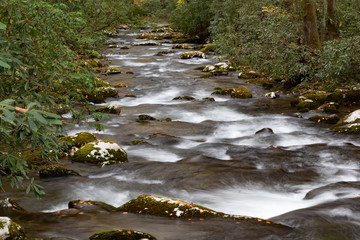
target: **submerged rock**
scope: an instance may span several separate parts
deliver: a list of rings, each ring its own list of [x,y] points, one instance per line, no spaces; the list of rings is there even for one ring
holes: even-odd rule
[[[198,51],[192,51],[190,52],[186,52],[181,54],[180,58],[183,59],[199,58],[204,58],[205,60],[206,56],[205,53]]]
[[[165,197],[161,197],[150,195],[141,195],[134,199],[133,199],[116,209],[116,211],[128,212],[149,215],[169,217],[186,218],[192,218],[194,217],[199,218],[203,218],[211,216],[223,216],[224,214],[195,204],[186,202],[179,200]]]
[[[58,143],[65,147],[67,150],[73,147],[75,147],[79,148],[83,146],[88,143],[98,140],[97,136],[91,133],[85,132],[81,132],[71,136],[64,137],[57,139]]]
[[[92,240],[157,240],[155,237],[147,233],[144,233],[139,231],[122,229],[116,229],[118,230],[106,231],[97,233],[93,235],[88,239]]]
[[[270,128],[264,128],[260,130],[255,133],[255,135],[260,135],[264,136],[264,135],[268,136],[266,135],[270,135],[274,134],[273,130]]]
[[[4,239],[2,240],[9,239],[15,239],[17,240],[26,239],[25,230],[18,224],[12,221],[10,218],[6,217],[0,217],[0,239]]]
[[[117,104],[109,104],[111,105],[100,107],[95,109],[95,112],[100,112],[104,113],[115,114],[120,115],[121,111],[121,107]]]
[[[80,176],[80,174],[74,170],[70,169],[60,165],[48,165],[39,169],[39,174],[40,178],[44,178],[59,177],[74,175],[76,176]]]
[[[104,141],[100,140],[98,141],[92,142],[85,145],[75,152],[73,156],[71,157],[72,161],[77,162],[85,162],[99,164],[103,165],[124,162],[128,162],[126,151],[122,148],[116,142],[110,141]]]
[[[138,120],[146,121],[151,120],[149,121],[157,120],[157,119],[149,115],[143,114],[142,114],[138,116]]]
[[[173,100],[181,100],[190,101],[195,100],[195,98],[190,96],[179,96],[172,99]]]
[[[87,201],[77,200],[73,200],[68,203],[68,208],[71,209],[76,209],[80,211],[80,212],[91,213],[99,213],[110,212],[116,209],[116,208],[111,205],[107,204],[103,202],[97,201],[93,201],[89,200]]]

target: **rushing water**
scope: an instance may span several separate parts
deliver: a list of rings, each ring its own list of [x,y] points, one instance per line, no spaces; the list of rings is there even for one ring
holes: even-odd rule
[[[102,168],[84,164],[65,162],[66,165],[80,172],[82,176],[56,179],[38,180],[45,188],[47,195],[41,200],[35,200],[19,191],[6,192],[6,196],[16,199],[25,209],[35,212],[51,212],[67,208],[68,201],[78,199],[103,201],[116,207],[141,194],[152,194],[176,198],[202,205],[224,213],[270,218],[296,210],[349,198],[357,197],[359,193],[359,184],[340,188],[333,185],[305,200],[306,194],[313,190],[343,181],[356,184],[360,178],[359,166],[360,142],[355,136],[339,135],[304,118],[294,117],[290,104],[292,96],[283,94],[278,100],[264,98],[265,91],[259,86],[248,84],[237,78],[236,73],[205,79],[198,77],[203,73],[193,68],[218,62],[217,56],[209,56],[205,59],[181,60],[180,55],[184,50],[162,56],[154,56],[158,51],[171,50],[173,44],[165,43],[160,46],[132,46],[129,50],[111,49],[105,53],[111,65],[135,74],[109,75],[106,80],[112,84],[123,83],[128,84],[129,88],[120,88],[120,97],[109,99],[102,105],[117,104],[123,106],[121,115],[110,115],[109,119],[102,120],[106,132],[97,132],[82,123],[68,129],[69,135],[85,131],[96,133],[100,139],[116,140],[128,153],[129,163],[107,166]],[[215,87],[227,88],[236,87],[241,84],[248,86],[254,97],[250,99],[233,99],[229,97],[211,95]],[[322,209],[328,217],[344,216],[357,224],[356,211],[344,205]],[[130,31],[122,31],[119,37],[113,40],[128,46],[138,41]],[[171,118],[172,122],[160,121],[152,121],[148,123],[137,123],[137,116],[141,114],[148,114],[160,120]],[[162,239],[182,239],[171,236],[171,230],[162,229],[154,232]],[[73,227],[80,235],[68,235],[59,230],[60,236],[70,236],[75,239],[82,239],[79,229],[85,227],[74,223]],[[34,232],[52,232],[45,236],[56,236],[57,228],[49,224],[48,229],[36,230],[35,223]],[[194,101],[173,101],[174,96],[194,96]],[[261,128],[271,128],[275,134],[254,135]],[[101,226],[105,225],[103,217],[91,219],[91,224]],[[132,140],[144,139],[150,144],[132,145]],[[284,224],[290,224],[294,222],[281,217],[276,219]],[[158,135],[149,136],[156,131],[178,137]],[[140,225],[142,220],[134,219],[131,227]],[[201,100],[206,97],[215,97],[215,102]],[[126,94],[135,94],[136,98],[125,97]],[[174,231],[184,231],[174,227]]]

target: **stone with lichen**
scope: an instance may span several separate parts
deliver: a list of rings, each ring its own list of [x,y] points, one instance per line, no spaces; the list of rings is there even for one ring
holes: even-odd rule
[[[67,149],[74,147],[80,148],[81,147],[88,143],[95,141],[98,139],[97,136],[91,133],[85,132],[81,132],[71,136],[63,137],[58,139],[57,142],[62,146]]]
[[[205,60],[206,56],[205,53],[198,51],[192,51],[190,52],[186,52],[181,54],[180,58],[183,59],[199,58],[204,58]]]
[[[359,109],[347,115],[338,122],[334,128],[336,130],[341,133],[349,133],[360,134],[360,109]]]
[[[77,162],[82,162],[93,163],[102,165],[118,163],[123,162],[128,162],[126,151],[118,144],[116,142],[103,140],[99,140],[87,144],[82,147],[75,152],[71,158],[72,161]]]
[[[22,227],[18,224],[12,221],[10,218],[6,217],[0,217],[0,239],[15,239],[17,240],[26,239],[25,231],[23,227]]]

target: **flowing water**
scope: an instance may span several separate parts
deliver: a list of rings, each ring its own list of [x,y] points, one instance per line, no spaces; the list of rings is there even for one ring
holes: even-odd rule
[[[312,232],[313,228],[304,223],[304,219],[312,219],[309,224],[323,223],[324,219],[343,231],[344,238],[328,238],[323,235],[308,235],[309,239],[359,239],[359,209],[354,209],[354,204],[345,201],[357,199],[360,193],[360,173],[359,169],[360,142],[357,136],[339,135],[304,118],[295,117],[289,103],[294,96],[284,94],[278,99],[268,99],[263,96],[267,92],[259,86],[245,83],[244,79],[238,79],[236,73],[208,78],[199,78],[202,72],[193,68],[219,62],[217,56],[209,56],[205,59],[180,60],[180,54],[189,50],[179,50],[175,53],[155,57],[156,52],[172,49],[173,44],[163,41],[162,46],[133,46],[127,50],[115,48],[105,51],[111,66],[120,67],[123,72],[130,71],[135,74],[108,75],[105,79],[112,84],[125,83],[129,88],[119,88],[121,97],[107,99],[106,103],[98,105],[119,104],[122,108],[121,115],[110,115],[109,119],[102,120],[106,132],[97,132],[82,123],[68,129],[69,135],[85,131],[96,133],[100,139],[115,140],[128,152],[129,163],[101,167],[64,161],[67,166],[80,172],[82,176],[43,180],[38,178],[39,184],[43,185],[47,194],[42,200],[36,200],[20,191],[11,190],[1,195],[15,199],[27,210],[33,212],[51,212],[67,208],[67,203],[74,199],[103,201],[116,207],[141,194],[150,194],[171,197],[191,202],[225,213],[273,219],[286,225]],[[130,214],[115,218],[111,215],[88,215],[76,220],[69,218],[59,220],[40,217],[19,217],[19,221],[28,228],[31,236],[49,237],[69,237],[73,239],[86,239],[91,233],[122,227],[147,231],[161,239],[239,239],[236,231],[219,225],[216,221],[192,224]],[[230,88],[245,85],[253,92],[253,99],[235,99],[225,96],[211,95],[215,87]],[[123,29],[117,38],[111,39],[121,45],[131,45],[142,40],[135,39],[135,34]],[[146,123],[136,122],[139,114],[148,114],[159,120]],[[172,99],[178,96],[192,96],[197,100],[189,101]],[[264,128],[271,128],[275,134],[254,134]],[[146,140],[149,144],[132,145],[132,140]],[[205,101],[204,97],[214,97],[216,101]],[[155,131],[169,135],[152,135]],[[124,97],[130,93],[137,97]],[[188,233],[187,237],[181,237],[184,232]],[[169,117],[173,121],[163,121]]]

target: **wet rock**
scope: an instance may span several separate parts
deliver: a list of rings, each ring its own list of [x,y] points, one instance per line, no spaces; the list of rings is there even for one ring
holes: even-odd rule
[[[192,49],[193,47],[187,44],[176,44],[171,48],[176,49]]]
[[[266,93],[265,96],[267,98],[271,99],[275,99],[280,97],[280,94],[277,92],[268,92],[270,93]]]
[[[221,88],[212,93],[212,94],[221,95],[229,95],[234,98],[252,98],[252,95],[249,89],[245,86],[241,86],[237,88],[224,89],[226,90],[221,89]]]
[[[104,113],[115,114],[120,115],[121,111],[121,107],[117,104],[109,104],[111,105],[100,107],[95,109],[95,112],[100,112]]]
[[[155,237],[147,233],[144,233],[139,231],[122,229],[116,229],[118,230],[106,231],[97,233],[93,235],[88,239],[92,240],[157,240]]]
[[[238,76],[238,78],[245,79],[253,79],[261,77],[261,74],[255,71],[251,70],[243,70],[245,71],[241,71]]]
[[[133,46],[157,46],[161,45],[161,43],[156,41],[147,41],[143,42],[138,42],[133,44]]]
[[[208,73],[203,74],[199,77],[202,78],[209,78],[215,76],[213,73],[208,72]]]
[[[40,178],[45,178],[60,177],[73,175],[78,176],[80,176],[80,174],[74,170],[70,169],[60,165],[46,165],[48,166],[41,167],[39,170],[39,174]]]
[[[129,85],[121,83],[119,84],[117,84],[112,87],[122,88],[126,88],[130,86]]]
[[[131,142],[133,146],[134,145],[147,144],[150,144],[145,140],[135,140]]]
[[[16,201],[9,198],[7,198],[3,200],[0,200],[0,208],[2,212],[21,211],[25,211],[25,209],[20,206]]]
[[[308,200],[316,198],[323,194],[326,194],[331,193],[340,198],[353,193],[354,192],[359,192],[360,190],[360,182],[348,182],[342,181],[340,182],[334,183],[318,188],[312,190],[307,193],[303,199]]]
[[[157,120],[157,119],[149,115],[143,114],[142,114],[138,116],[138,120],[149,121]]]
[[[216,100],[212,97],[206,97],[201,99],[204,101],[209,101],[213,102]]]
[[[75,209],[62,209],[64,210],[59,210],[55,212],[52,212],[51,215],[55,215],[63,217],[69,216],[73,216],[79,214],[80,212],[79,210]]]
[[[165,54],[170,54],[178,52],[175,50],[166,50],[164,51],[160,51],[156,54],[154,55],[157,56],[163,56]]]
[[[67,150],[73,147],[75,147],[79,148],[83,146],[88,143],[98,140],[97,136],[91,133],[85,132],[81,132],[71,136],[69,136],[60,138],[57,140],[60,145],[64,146]]]
[[[352,133],[359,134],[360,132],[360,109],[359,109],[347,115],[337,123],[334,129],[342,133]]]
[[[326,103],[322,105],[317,109],[320,110],[326,113],[336,113],[340,112],[338,110],[339,104],[338,104],[334,102],[329,102],[331,103]]]
[[[181,54],[180,58],[183,59],[199,58],[204,58],[205,60],[206,56],[205,53],[198,51],[192,51],[190,52],[186,52]]]
[[[215,45],[211,44],[205,44],[205,46],[204,44],[200,50],[202,52],[206,53],[206,54],[210,53],[214,53],[215,49]]]
[[[224,74],[226,74],[230,71],[235,71],[235,68],[228,64],[229,63],[223,62],[218,63],[213,65],[207,65],[203,70],[203,72],[206,72],[211,73],[215,75]]]
[[[110,87],[111,85],[107,82],[99,78],[96,78],[95,85],[94,83],[95,87],[99,88],[100,87]]]
[[[136,98],[136,95],[132,94],[127,94],[123,97],[134,98]]]
[[[195,100],[195,98],[190,96],[179,96],[172,99],[173,100],[181,100],[190,101]]]
[[[104,102],[106,98],[119,96],[118,95],[118,90],[115,89],[117,88],[111,87],[99,87],[101,88],[96,88],[94,92],[90,93],[84,93],[89,101],[95,103],[102,103]]]
[[[260,135],[264,136],[265,134],[265,136],[274,134],[273,130],[270,128],[264,128],[260,130],[255,133],[255,135]]]
[[[110,212],[116,209],[116,208],[110,205],[103,202],[97,201],[93,201],[89,200],[87,201],[77,200],[73,200],[68,203],[68,208],[71,209],[76,209],[80,211],[80,212],[89,213],[99,213]]]
[[[128,46],[121,46],[120,49],[125,50],[130,49],[130,47]]]
[[[322,104],[318,102],[314,102],[314,100],[310,99],[304,99],[300,101],[299,102],[297,105],[297,109],[301,112],[305,112],[316,109],[317,108]]]
[[[6,217],[0,217],[0,239],[15,239],[17,240],[26,239],[25,230],[18,224],[12,221],[10,218]]]
[[[150,195],[141,195],[134,199],[133,199],[116,209],[116,211],[127,212],[149,215],[169,217],[186,218],[203,218],[213,216],[223,216],[224,214],[212,210],[201,206],[175,199]]]
[[[257,84],[255,85],[260,85],[264,88],[266,89],[270,89],[274,87],[277,83],[276,81],[270,78],[263,77],[261,78],[248,79],[244,82],[248,83]]]
[[[334,114],[327,116],[322,116],[316,115],[309,118],[310,121],[325,123],[330,124],[336,124],[340,119],[338,115]]]
[[[103,165],[124,162],[128,162],[126,151],[120,147],[120,145],[115,142],[111,141],[103,141],[98,141],[92,142],[85,145],[75,152],[71,159],[72,161],[77,162],[85,162],[99,164]]]
[[[121,69],[117,67],[109,67],[105,69],[104,72],[105,75],[114,74],[119,74],[121,73]]]

